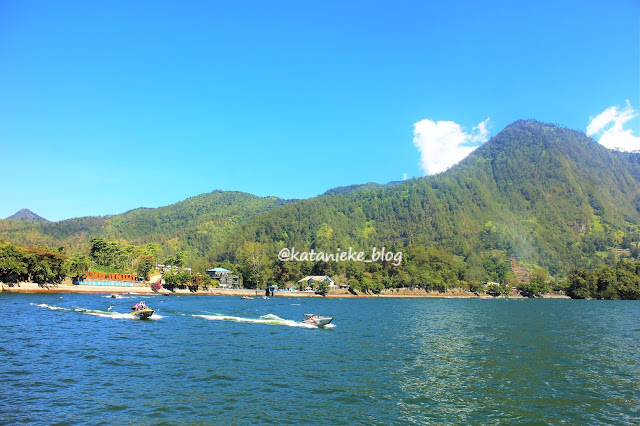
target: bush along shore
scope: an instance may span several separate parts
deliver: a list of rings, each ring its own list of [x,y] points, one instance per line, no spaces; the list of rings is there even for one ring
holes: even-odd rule
[[[208,276],[212,263],[197,263],[193,269],[183,267],[186,254],[180,253],[167,259],[164,266],[156,264],[151,254],[142,254],[136,257],[133,249],[128,266],[125,257],[127,250],[121,249],[117,259],[102,252],[111,253],[116,245],[94,240],[90,256],[75,253],[69,258],[63,248],[25,248],[0,241],[0,280],[4,292],[37,292],[55,291],[78,292],[153,292],[191,294],[244,294],[261,295],[266,285],[297,291],[277,291],[278,295],[307,296],[316,294],[331,297],[554,297],[566,295],[572,298],[589,299],[640,299],[640,261],[611,256],[606,266],[598,269],[572,269],[565,278],[556,279],[544,268],[530,268],[528,273],[513,259],[509,260],[504,253],[495,252],[483,262],[482,269],[491,272],[480,281],[468,278],[473,267],[441,248],[417,246],[406,248],[406,257],[399,263],[325,262],[281,262],[273,264],[264,252],[253,253],[262,247],[246,247],[254,264],[222,262],[216,265],[226,273],[234,269],[240,287],[245,289],[234,292],[220,287],[221,282]],[[305,281],[299,279],[303,276],[314,279]]]

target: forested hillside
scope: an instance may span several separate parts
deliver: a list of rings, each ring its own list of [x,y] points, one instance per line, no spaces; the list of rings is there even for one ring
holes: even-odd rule
[[[600,267],[610,247],[630,248],[633,241],[637,241],[640,212],[640,155],[610,151],[579,132],[534,121],[518,121],[509,126],[459,164],[444,173],[385,187],[370,185],[296,202],[262,214],[237,229],[224,246],[217,249],[215,257],[234,259],[234,255],[245,240],[264,243],[274,255],[283,246],[330,251],[351,246],[365,250],[372,246],[395,244],[401,248],[418,239],[427,245],[443,247],[464,258],[472,278],[481,279],[484,273],[482,263],[487,254],[497,250],[524,263],[531,269],[537,266],[548,268],[552,274],[565,274],[576,265]]]
[[[173,255],[179,251],[185,250],[192,261],[196,259],[205,257],[210,248],[219,244],[238,226],[260,213],[285,205],[288,201],[274,197],[261,197],[239,192],[216,191],[200,195],[169,206],[151,209],[141,208],[113,216],[76,218],[57,222],[32,222],[12,220],[0,220],[0,238],[15,244],[26,246],[42,245],[56,247],[61,246],[72,252],[89,250],[89,243],[92,238],[100,238],[126,245],[139,245],[149,243],[159,243],[165,256]]]

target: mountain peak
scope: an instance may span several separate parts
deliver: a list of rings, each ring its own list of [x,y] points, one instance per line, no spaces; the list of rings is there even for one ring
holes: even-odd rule
[[[42,221],[47,222],[48,220],[36,214],[28,209],[22,209],[13,215],[6,218],[6,219],[15,220],[38,221]]]

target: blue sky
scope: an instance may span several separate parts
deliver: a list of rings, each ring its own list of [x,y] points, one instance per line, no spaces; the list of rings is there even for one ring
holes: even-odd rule
[[[517,119],[532,118],[584,131],[594,121],[589,134],[611,140],[624,135],[633,144],[640,140],[640,48],[640,2],[635,0],[589,1],[486,1],[480,2],[378,1],[54,1],[5,0],[0,3],[0,218],[26,207],[52,221],[90,215],[116,214],[137,207],[159,207],[219,188],[287,198],[308,198],[336,186],[372,181],[382,183],[444,170],[462,152],[457,148],[481,143]]]

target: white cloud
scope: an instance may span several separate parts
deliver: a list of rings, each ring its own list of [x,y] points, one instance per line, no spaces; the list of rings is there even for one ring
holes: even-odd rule
[[[621,109],[617,106],[613,106],[608,108],[600,114],[593,118],[587,127],[587,136],[600,135],[598,139],[599,143],[608,148],[623,151],[636,151],[640,150],[640,137],[632,136],[632,131],[623,129],[624,124],[636,117],[638,114],[633,108],[627,99],[625,107]]]
[[[426,175],[439,173],[446,170],[463,159],[480,145],[488,140],[488,132],[487,125],[489,118],[475,126],[471,134],[464,132],[459,124],[451,121],[434,121],[427,119],[422,120],[414,124],[414,144],[420,152],[421,156],[420,164]]]

